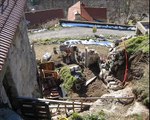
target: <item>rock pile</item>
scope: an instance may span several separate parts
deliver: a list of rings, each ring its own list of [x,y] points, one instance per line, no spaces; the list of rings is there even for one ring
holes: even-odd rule
[[[121,80],[117,79],[116,77],[117,71],[118,73],[118,68],[122,66],[125,62],[124,49],[122,50],[117,50],[116,47],[111,48],[109,49],[109,53],[107,57],[107,60],[104,62],[99,64],[100,66],[100,68],[101,70],[99,75],[100,77],[105,83],[109,89],[114,90],[118,90],[123,88]]]

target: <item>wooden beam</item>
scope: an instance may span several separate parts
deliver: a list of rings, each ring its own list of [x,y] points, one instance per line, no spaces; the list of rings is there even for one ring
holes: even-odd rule
[[[120,97],[110,96],[107,96],[103,97],[87,97],[73,98],[67,98],[69,97],[60,98],[58,99],[64,100],[68,99],[69,100],[90,100],[103,99],[131,99],[136,98],[134,96],[124,97]]]
[[[86,86],[87,86],[97,78],[95,75],[94,77],[87,81],[85,85]]]

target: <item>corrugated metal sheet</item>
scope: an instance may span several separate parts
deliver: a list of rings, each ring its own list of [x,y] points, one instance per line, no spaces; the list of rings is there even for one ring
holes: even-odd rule
[[[63,9],[51,9],[49,10],[36,11],[35,13],[30,12],[26,13],[25,12],[25,16],[26,20],[30,22],[29,26],[30,25],[35,25],[48,22],[49,21],[53,19],[59,18],[58,19],[64,18],[64,13]]]
[[[1,13],[2,7],[0,7],[0,71],[1,71],[7,57],[8,52],[12,41],[17,28],[21,17],[22,17],[23,13],[26,0],[9,0],[9,4],[7,4],[7,0],[6,0],[4,4],[4,6],[7,6],[5,10],[2,12]]]

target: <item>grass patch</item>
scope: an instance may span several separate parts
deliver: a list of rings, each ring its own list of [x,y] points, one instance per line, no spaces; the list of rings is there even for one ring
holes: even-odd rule
[[[90,39],[94,40],[98,39],[94,36],[83,36],[81,37],[70,37],[56,38],[42,39],[38,39],[31,41],[34,42],[36,44],[47,45],[51,44],[62,43],[68,40],[90,40]],[[113,42],[113,40],[109,40],[110,39],[114,38],[112,39],[118,39],[118,36],[113,35],[115,36],[111,35],[106,35],[104,36],[107,40],[108,39],[108,41]]]
[[[84,115],[84,120],[106,120],[105,117],[105,113],[102,111],[101,111],[97,114],[93,114],[85,116]]]
[[[75,78],[75,77],[71,75],[71,72],[69,68],[65,66],[66,67],[64,67],[61,69],[59,75],[60,73],[61,79],[63,79],[64,80],[63,85],[64,89],[68,92],[72,89],[74,85],[77,80],[77,78]]]
[[[144,53],[149,53],[149,36],[147,35],[143,36],[137,36],[139,37],[128,39],[130,40],[125,41],[125,43],[127,47],[127,52],[131,54],[132,54],[138,51],[142,51]],[[119,46],[122,47],[124,46],[123,43]]]
[[[93,39],[93,40],[97,39],[93,36],[84,36],[82,37],[68,37],[60,38],[56,38],[42,39],[34,40],[32,41],[36,44],[40,44],[45,45],[58,43],[62,43],[68,40],[76,40],[74,39],[81,40],[88,40]]]
[[[73,113],[71,117],[71,120],[84,120],[82,116],[81,116],[77,113]]]
[[[96,114],[92,114],[84,115],[82,116],[77,113],[72,113],[74,114],[70,117],[72,118],[68,120],[106,120],[105,117],[105,113],[102,111],[100,111],[100,112]]]
[[[142,115],[136,114],[129,116],[128,120],[130,119],[131,120],[143,120]]]

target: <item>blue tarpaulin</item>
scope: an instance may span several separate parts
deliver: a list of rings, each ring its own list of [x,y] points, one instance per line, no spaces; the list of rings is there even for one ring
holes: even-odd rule
[[[109,25],[105,24],[97,25],[86,23],[61,23],[62,27],[86,27],[93,28],[95,25],[97,28],[106,29],[120,30],[134,31],[135,31],[136,28],[131,26],[125,26],[117,25],[113,25],[107,24]]]

